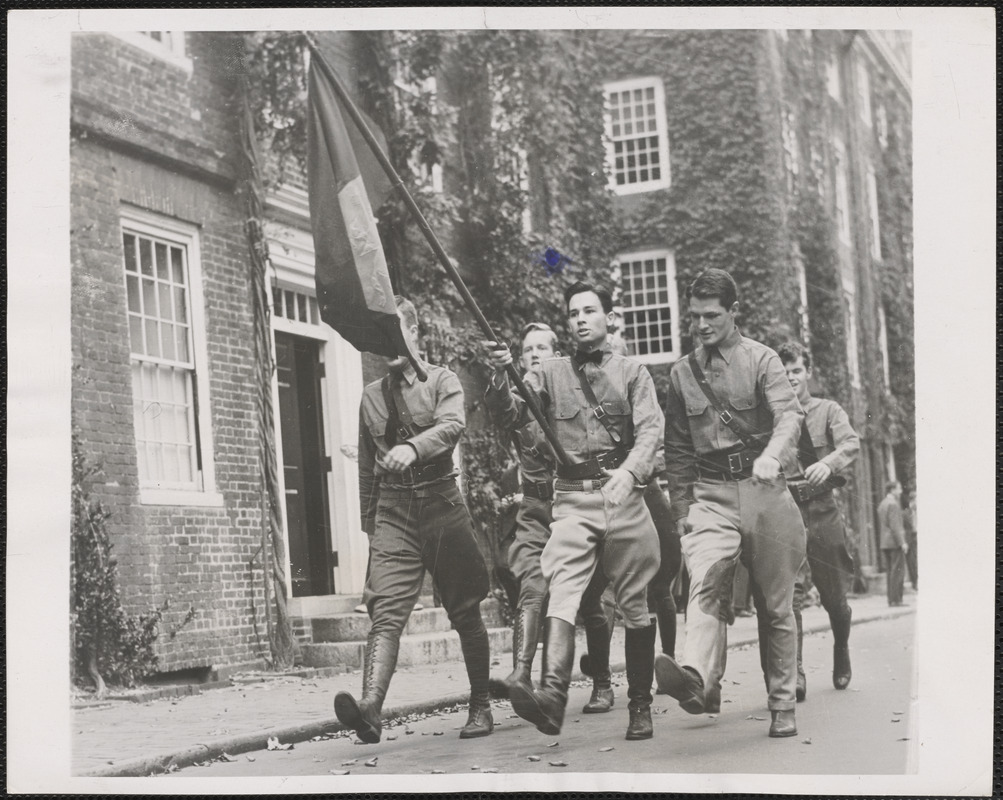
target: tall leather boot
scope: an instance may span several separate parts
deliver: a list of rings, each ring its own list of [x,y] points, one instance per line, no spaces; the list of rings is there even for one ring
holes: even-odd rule
[[[460,732],[459,738],[464,739],[482,737],[493,732],[493,720],[491,711],[488,681],[490,664],[490,657],[488,635],[478,612],[477,627],[472,631],[460,635],[461,648],[471,689],[469,705],[468,720]]]
[[[522,606],[518,610],[513,623],[513,642],[512,646],[513,670],[504,680],[492,679],[489,682],[490,695],[495,698],[502,699],[509,697],[509,685],[524,680],[531,684],[532,664],[536,653],[539,637],[539,630],[541,609],[537,606]]]
[[[803,630],[801,608],[795,607],[794,611],[797,633],[797,668],[796,691],[796,702],[803,702],[806,697],[806,676],[803,667],[802,653],[803,641]]]
[[[593,684],[591,697],[582,709],[583,713],[605,713],[610,711],[614,703],[614,694],[611,683],[610,656],[610,641],[612,626],[586,627],[586,638],[588,653],[582,656],[583,664],[587,656]]]
[[[528,680],[510,684],[510,694],[513,710],[522,718],[532,723],[543,733],[550,735],[559,735],[563,722],[575,646],[575,629],[573,624],[555,617],[546,617],[544,632],[544,650],[540,688],[534,691]]]
[[[770,628],[766,613],[757,609],[758,643],[761,667],[765,685],[768,693],[769,689],[769,680],[767,668],[768,664],[768,657]]]
[[[843,613],[830,618],[834,638],[833,683],[834,687],[838,690],[846,689],[850,682],[852,674],[848,644],[852,618],[852,609],[847,605]]]
[[[625,649],[629,704],[629,722],[625,738],[629,740],[650,739],[653,735],[653,729],[650,708],[652,700],[651,690],[654,678],[654,659],[655,625],[651,624],[645,628],[635,629],[625,628]]]
[[[355,733],[364,743],[376,743],[380,741],[382,725],[381,718],[382,705],[396,665],[399,646],[399,635],[384,633],[375,633],[371,631],[367,640],[364,662],[362,699],[357,702],[349,692],[338,692],[334,701],[335,712],[340,722]]]
[[[675,653],[677,618],[677,610],[674,598],[671,594],[658,600],[655,611],[662,653],[674,657]]]

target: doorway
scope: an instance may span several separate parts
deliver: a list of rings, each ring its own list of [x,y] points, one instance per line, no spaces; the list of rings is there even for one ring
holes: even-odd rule
[[[326,453],[320,382],[324,375],[324,367],[320,360],[320,343],[312,339],[275,331],[277,377],[285,493],[286,525],[288,536],[292,597],[334,594],[333,570],[336,554],[332,552],[327,480],[330,461]]]

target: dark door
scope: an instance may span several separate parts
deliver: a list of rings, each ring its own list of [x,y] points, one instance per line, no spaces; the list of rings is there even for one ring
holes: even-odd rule
[[[334,593],[327,493],[327,470],[320,396],[321,364],[319,360],[319,344],[311,339],[275,332],[285,492],[286,518],[290,556],[293,597]]]

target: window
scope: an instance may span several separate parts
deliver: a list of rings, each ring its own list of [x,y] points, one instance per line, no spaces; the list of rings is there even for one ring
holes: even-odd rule
[[[885,387],[890,389],[890,368],[887,329],[885,312],[882,304],[878,304],[878,322],[879,350],[882,361],[882,367]]]
[[[878,197],[875,172],[869,164],[866,173],[866,180],[868,200],[868,208],[871,232],[871,256],[879,261],[882,257],[880,234],[880,226]]]
[[[887,114],[884,104],[878,106],[876,113],[876,125],[878,140],[882,149],[886,149],[888,142],[888,125]]]
[[[857,63],[857,79],[856,83],[857,97],[861,119],[869,128],[872,124],[872,116],[869,75],[866,63],[862,61]]]
[[[828,92],[834,100],[838,101],[842,100],[840,73],[838,57],[834,54],[830,54],[826,63],[826,81]]]
[[[155,504],[222,505],[221,497],[215,494],[204,325],[197,228],[131,209],[122,211],[122,237],[125,284],[129,325],[134,418],[141,502]]]
[[[178,67],[190,75],[193,67],[192,59],[186,54],[185,33],[180,31],[150,31],[130,32],[114,32],[117,37],[165,61]]]
[[[806,273],[799,247],[795,257],[795,269],[798,283],[799,295],[799,306],[797,310],[800,328],[800,336],[802,341],[806,346],[810,344],[811,337],[809,311],[808,294]]]
[[[781,113],[781,130],[788,191],[793,192],[796,186],[800,165],[799,148],[795,123],[794,111],[786,107]]]
[[[845,244],[850,244],[850,219],[847,163],[845,146],[842,140],[838,137],[833,140],[834,150],[835,198],[837,227],[840,240]]]
[[[273,313],[275,317],[311,325],[319,325],[319,312],[316,298],[311,294],[291,288],[282,288],[276,284],[272,286],[273,308]]]
[[[609,141],[608,156],[610,167],[610,186],[616,193],[622,195],[667,188],[670,183],[668,140],[663,86],[659,78],[640,78],[605,84],[607,100],[607,133]]]
[[[857,315],[854,291],[844,291],[844,300],[846,309],[848,329],[847,338],[847,352],[851,383],[853,387],[857,388],[861,386],[858,349]]]
[[[623,254],[619,256],[619,285],[618,300],[623,310],[623,335],[629,354],[644,363],[661,363],[674,361],[680,354],[677,289],[674,260],[671,251],[659,250]]]

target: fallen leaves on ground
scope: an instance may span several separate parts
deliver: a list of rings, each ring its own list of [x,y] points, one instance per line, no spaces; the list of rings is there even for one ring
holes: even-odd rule
[[[753,715],[749,715],[744,719],[748,720],[765,721],[765,717],[762,717]]]
[[[561,761],[549,761],[549,766],[560,767],[564,767],[568,766],[567,762]]]
[[[351,766],[356,764],[358,760],[359,759],[352,759],[345,761],[341,762],[340,766]]]
[[[249,755],[246,756],[247,761],[252,762],[252,763],[256,761],[256,757]]]
[[[897,718],[894,718],[889,721],[892,723],[897,723],[901,722],[901,719]]]
[[[559,741],[555,741],[545,746],[551,748],[555,747],[559,745]]]
[[[491,774],[498,773],[498,769],[496,768],[486,768],[482,770],[482,774]]]
[[[370,759],[364,762],[364,765],[368,767],[376,767],[378,760],[378,756],[375,756]]]
[[[431,734],[434,736],[440,736],[444,735],[444,732],[442,731],[435,731]]]
[[[393,741],[397,739],[397,735],[388,735],[384,738],[388,741]]]
[[[232,763],[238,760],[236,757],[224,752],[219,756],[219,761],[224,762]]]
[[[434,775],[439,774],[445,774],[445,770],[439,770],[433,769],[430,773]]]
[[[350,774],[349,770],[332,769],[328,772],[333,775],[341,776]]]
[[[606,746],[608,747],[603,747],[599,748],[599,752],[606,752],[613,751],[615,748],[611,746]]]
[[[808,745],[812,744],[812,741],[810,737],[803,739],[801,743]]]
[[[267,741],[267,750],[272,751],[284,751],[293,749],[293,743],[280,743],[278,739],[274,737],[269,737]]]
[[[541,759],[541,757],[537,755],[531,755],[527,757],[527,760],[531,762],[539,762]]]

